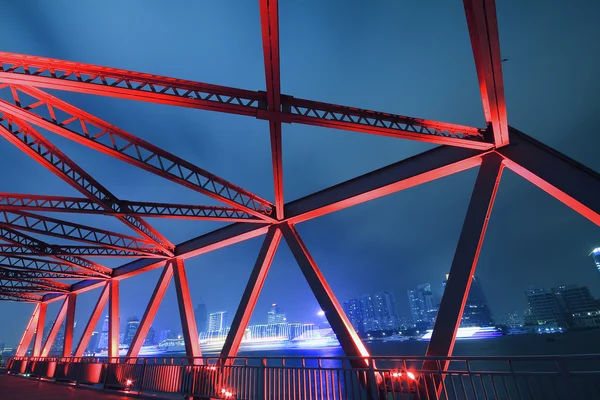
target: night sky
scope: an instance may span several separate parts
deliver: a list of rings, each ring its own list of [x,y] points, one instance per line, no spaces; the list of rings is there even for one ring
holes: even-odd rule
[[[485,126],[462,1],[415,2],[301,1],[280,0],[281,84],[283,93],[315,100],[475,126]],[[4,2],[0,14],[0,50],[65,59],[254,90],[265,90],[258,1],[90,1],[41,1]],[[509,124],[600,172],[600,136],[597,131],[600,55],[600,2],[592,0],[578,2],[497,0],[503,67]],[[298,225],[298,230],[341,302],[364,293],[386,290],[395,292],[400,314],[408,316],[407,289],[428,281],[440,297],[442,281],[450,266],[477,171],[474,169]],[[600,228],[506,169],[503,177],[477,270],[495,317],[526,307],[524,292],[529,286],[548,287],[563,283],[585,284],[600,298],[600,275],[587,254],[600,243]],[[60,98],[273,202],[268,122],[247,117],[64,92],[52,92]],[[435,147],[430,144],[308,126],[283,124],[284,194],[287,202]],[[43,130],[50,140],[121,199],[216,205],[211,199]],[[263,238],[258,238],[186,261],[193,303],[206,302],[209,312],[227,310],[232,318]],[[314,322],[319,308],[283,239],[251,322],[264,324],[269,304],[277,302],[293,321]],[[78,192],[8,143],[0,139],[0,154],[3,170],[1,192],[80,196]],[[121,282],[121,321],[135,313],[141,316],[161,270],[156,270]],[[0,303],[0,341],[15,346],[34,306],[30,304]],[[215,222],[146,219],[175,244],[225,225]],[[171,286],[155,319],[156,329],[179,328],[175,294]],[[56,214],[52,215],[128,234],[127,228],[114,218]],[[94,289],[77,297],[77,339],[100,292]],[[97,259],[113,268],[128,260]],[[50,305],[48,319],[58,312],[59,302]]]

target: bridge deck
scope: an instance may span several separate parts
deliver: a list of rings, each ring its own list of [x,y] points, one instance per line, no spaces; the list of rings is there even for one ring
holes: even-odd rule
[[[121,394],[108,392],[80,386],[63,385],[50,382],[46,382],[35,379],[28,379],[11,375],[4,374],[0,374],[0,398],[4,400],[29,400],[33,399],[46,400],[54,400],[59,399],[63,400],[70,399],[80,399],[85,397],[86,400],[131,400],[133,397]]]

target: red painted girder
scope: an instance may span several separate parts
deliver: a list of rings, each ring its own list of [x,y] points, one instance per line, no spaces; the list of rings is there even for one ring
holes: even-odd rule
[[[47,217],[22,211],[9,211],[0,209],[0,225],[13,229],[31,232],[63,239],[88,243],[114,249],[132,250],[141,253],[147,253],[154,254],[157,252],[153,243],[146,239],[142,239],[131,236],[91,227],[62,220]]]
[[[48,277],[65,278],[70,277],[74,278],[79,277],[91,279],[95,277],[99,279],[104,279],[103,275],[78,267],[76,267],[71,264],[57,261],[53,261],[24,256],[0,256],[0,267],[7,268],[14,270],[32,273],[39,273],[41,277]],[[0,249],[1,254],[3,249]]]
[[[303,274],[333,330],[346,356],[358,357],[350,362],[356,367],[365,366],[359,357],[370,357],[369,353],[351,324],[344,312],[341,305],[309,252],[294,227],[285,223],[278,226]]]
[[[42,349],[42,342],[46,316],[47,310],[47,303],[39,303],[39,311],[36,329],[34,344],[32,353],[33,357],[39,357]]]
[[[264,221],[234,207],[218,206],[210,206],[179,204],[135,201],[120,200],[116,203],[122,211],[113,210],[107,211],[100,205],[94,201],[85,198],[7,193],[0,192],[0,209],[11,209],[27,211],[61,212],[109,215],[117,216],[118,215],[141,216],[163,218],[168,218],[246,222],[264,223]]]
[[[0,293],[0,301],[6,301],[29,302],[38,302],[42,301],[43,297],[41,296],[31,294],[21,293]]]
[[[62,152],[25,122],[18,120],[8,121],[5,116],[0,113],[0,135],[4,136],[7,140],[87,197],[96,202],[107,210],[112,210],[111,205],[106,202],[118,200],[114,195],[101,185]],[[155,243],[164,250],[167,255],[171,255],[174,246],[165,238],[139,217],[126,216],[116,216],[128,226]],[[19,126],[18,130],[15,124]]]
[[[22,281],[5,280],[0,277],[0,292],[7,293],[58,293],[62,294],[66,292],[49,288],[45,286],[30,284],[26,282]]]
[[[280,69],[279,44],[278,0],[260,0],[260,7],[261,29],[262,36],[266,86],[267,109],[272,112],[279,112],[281,108]],[[273,170],[274,182],[275,203],[277,212],[276,218],[281,221],[284,217],[284,210],[282,156],[282,149],[281,138],[282,132],[281,121],[269,121],[272,165]]]
[[[94,308],[78,344],[72,357],[82,357],[89,342],[91,338],[92,333],[96,326],[104,308],[109,296],[109,285],[108,281],[104,286]]]
[[[0,225],[0,238],[4,240],[22,247],[25,247],[32,251],[37,255],[51,257],[63,263],[67,263],[76,267],[87,269],[94,272],[102,275],[105,277],[110,277],[112,270],[101,265],[86,259],[69,255],[60,255],[55,253],[53,247],[47,243],[9,228]]]
[[[184,260],[175,258],[169,261],[172,267],[179,310],[186,353],[186,357],[201,357],[202,355],[199,343],[197,328],[194,313],[194,309],[192,304],[187,276],[185,271]],[[202,359],[194,359],[192,364],[202,364]]]
[[[484,238],[503,171],[503,159],[497,154],[493,153],[484,156],[474,187],[450,270],[448,281],[442,298],[430,341],[427,349],[426,356],[439,357],[447,357],[452,355],[456,337],[456,333],[461,323],[461,319],[477,264]],[[427,361],[422,368],[426,370],[437,370],[440,366],[434,361]],[[446,370],[449,364],[447,360],[441,363],[441,369]]]
[[[171,262],[167,262],[151,296],[143,316],[126,355],[127,358],[134,357],[138,357],[140,351],[143,345],[156,314],[172,278],[173,274],[173,266]]]
[[[497,151],[504,159],[504,165],[522,177],[540,188],[600,227],[600,174],[510,126],[510,145],[502,148]]]
[[[109,155],[199,192],[263,219],[272,220],[268,215],[272,213],[273,205],[267,201],[158,147],[151,144],[67,103],[36,88],[20,86],[16,89],[40,101],[27,105],[23,104],[18,98],[13,97],[14,105],[0,100],[0,111],[34,124],[91,148]],[[38,113],[45,109],[51,110],[52,120],[47,119]],[[56,109],[68,115],[63,119],[57,120]]]
[[[47,357],[51,349],[58,332],[63,322],[67,312],[68,304],[68,296],[64,296],[64,300],[58,313],[54,321],[45,343],[41,353],[41,357]]]
[[[472,168],[480,165],[482,157],[485,153],[469,149],[454,148],[443,146],[425,152],[333,186],[287,204],[285,213],[289,223],[297,223],[305,221],[375,199]]]
[[[72,352],[73,344],[73,333],[75,321],[75,313],[77,294],[75,293],[68,293],[66,300],[67,304],[67,308],[63,346],[63,357],[70,357]]]
[[[36,327],[39,316],[41,305],[42,304],[38,303],[35,308],[25,329],[22,337],[16,349],[15,354],[17,356],[25,356],[30,343],[32,339],[35,332]],[[27,295],[23,297],[20,297],[24,300],[31,300],[27,299]],[[2,296],[1,292],[0,296]]]
[[[220,356],[224,358],[235,357],[239,349],[240,345],[248,324],[253,313],[254,309],[278,246],[282,235],[280,230],[275,226],[271,226],[264,240],[253,269],[248,279],[247,284],[232,322],[231,327],[221,351]]]
[[[109,299],[108,314],[109,318],[108,335],[108,352],[109,362],[117,362],[113,357],[119,357],[119,347],[120,337],[119,333],[120,329],[119,296],[119,280],[112,279],[108,282],[109,290]]]
[[[49,279],[38,277],[31,273],[15,271],[8,269],[0,267],[0,280],[7,280],[20,281],[31,285],[35,285],[48,288],[52,290],[66,292],[70,290],[70,285]]]
[[[0,82],[15,83],[61,90],[146,101],[246,115],[255,115],[258,103],[264,99],[264,95],[258,92],[225,87],[137,72],[55,59],[4,52],[0,52]]]
[[[485,117],[488,124],[492,129],[496,148],[509,144],[509,135],[502,72],[502,62],[499,39],[495,0],[463,0],[480,88]]]
[[[67,280],[72,279],[83,279],[90,278],[89,276],[82,274],[72,274],[52,272],[45,271],[31,270],[16,268],[7,268],[0,264],[0,275],[4,275],[11,273],[17,273],[21,274],[23,280],[48,279],[50,280],[55,279]]]
[[[481,142],[482,135],[477,129],[459,125],[406,117],[397,115],[298,99],[282,95],[282,111],[267,111],[267,97],[265,93],[205,84],[152,75],[54,59],[0,52],[0,82],[33,87],[41,87],[166,104],[246,115],[282,122],[291,122],[426,141],[435,143],[486,149],[492,148],[493,144]],[[477,137],[477,140],[457,139],[463,137]],[[77,74],[84,77],[78,79]],[[129,78],[130,86],[126,85]]]
[[[50,253],[54,256],[65,256],[63,257],[80,256],[109,257],[124,257],[128,258],[132,257],[139,258],[165,258],[162,254],[141,253],[136,251],[95,246],[67,246],[49,245],[46,249],[47,253],[42,254],[37,250],[29,247],[16,245],[0,245],[0,256],[42,255],[48,257]],[[60,261],[66,261],[61,259]]]

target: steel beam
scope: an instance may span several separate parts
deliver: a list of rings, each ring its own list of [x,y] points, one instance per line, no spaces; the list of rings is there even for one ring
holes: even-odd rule
[[[67,310],[66,317],[64,338],[63,347],[63,357],[70,357],[73,349],[73,333],[75,318],[75,313],[76,301],[77,293],[69,293],[65,301],[67,302]]]
[[[266,93],[257,92],[200,83],[86,64],[26,55],[0,52],[0,82],[29,87],[48,88],[151,102],[252,116],[273,121],[305,124],[424,141],[433,143],[467,147],[485,150],[492,148],[494,144],[483,141],[481,132],[476,128],[368,110],[294,98],[290,96],[281,96],[282,112],[266,110]]]
[[[24,247],[30,250],[33,253],[22,253],[25,254],[31,254],[50,257],[55,259],[62,263],[65,263],[79,268],[86,269],[92,272],[100,275],[104,277],[110,277],[112,270],[101,265],[83,258],[69,255],[63,255],[55,252],[55,248],[47,243],[12,229],[4,227],[0,223],[0,238],[16,245],[15,250]],[[0,250],[3,250],[1,245]],[[2,252],[3,255],[7,253]]]
[[[288,222],[297,223],[312,219],[339,210],[359,204],[434,180],[480,165],[483,152],[474,150],[445,147],[439,147],[368,173],[289,203],[285,207],[285,214]]]
[[[203,360],[195,358],[203,356],[199,344],[199,340],[189,288],[187,277],[185,272],[184,261],[181,259],[172,259],[169,263],[172,265],[178,304],[186,352],[186,356],[194,358],[193,364],[201,364]]]
[[[76,268],[69,264],[55,262],[29,257],[19,256],[15,257],[7,256],[0,256],[0,268],[6,269],[23,273],[38,278],[77,279],[93,278],[95,276],[88,271],[83,269]],[[103,278],[98,275],[97,279]]]
[[[22,211],[13,210],[15,211],[0,210],[0,225],[13,229],[61,238],[62,239],[82,242],[119,250],[134,251],[141,253],[148,253],[151,255],[162,256],[163,254],[156,249],[151,241],[92,227]]]
[[[42,342],[45,323],[46,314],[47,308],[47,303],[40,303],[36,330],[35,337],[34,345],[32,355],[34,357],[39,357],[42,349]]]
[[[54,321],[43,348],[41,353],[41,357],[48,357],[50,351],[54,342],[58,332],[60,329],[66,315],[68,306],[68,296],[65,295],[63,303]]]
[[[499,149],[498,153],[505,158],[504,163],[507,167],[594,223],[600,226],[600,174],[576,161],[511,127],[510,132],[511,145]]]
[[[44,252],[34,248],[18,245],[0,245],[0,257],[21,257],[30,255],[37,256],[48,256],[70,265],[87,268],[77,260],[83,260],[78,256],[108,257],[131,258],[129,257],[142,258],[154,258],[158,259],[164,257],[156,254],[132,250],[118,249],[95,246],[69,246],[47,245],[49,247],[41,248]],[[107,277],[108,271],[98,276]],[[88,260],[84,260],[88,263],[98,264]]]
[[[110,284],[108,281],[104,286],[96,303],[78,344],[72,357],[81,357],[83,356],[91,338],[93,331],[96,326],[103,311],[109,296]]]
[[[56,281],[51,279],[43,278],[34,275],[30,272],[15,271],[8,269],[0,267],[0,281],[11,280],[24,283],[26,284],[38,286],[46,288],[50,291],[66,292],[70,290],[70,285]]]
[[[0,291],[0,300],[20,302],[29,302],[38,303],[43,300],[43,296],[36,295],[29,293],[8,293]]]
[[[489,154],[484,157],[477,177],[456,250],[433,330],[432,336],[427,349],[426,356],[439,357],[451,356],[455,341],[456,333],[460,325],[462,315],[476,267],[479,255],[502,173],[503,167],[503,158],[496,154]],[[423,368],[437,370],[436,361],[425,363]],[[443,362],[442,369],[447,370],[448,362]]]
[[[19,357],[25,356],[34,334],[36,330],[38,320],[42,302],[37,303],[35,308],[26,327],[23,335],[15,351],[15,355]]]
[[[119,291],[119,280],[112,279],[108,282],[109,288],[109,306],[108,313],[109,317],[108,348],[108,353],[109,363],[117,362],[117,358],[119,357],[120,333]]]
[[[235,222],[264,223],[264,221],[244,212],[232,207],[220,206],[210,206],[133,201],[119,200],[120,210],[107,210],[97,202],[84,198],[57,196],[4,193],[0,193],[0,209],[6,210],[34,211],[91,214],[115,216],[124,215],[145,217],[224,221]]]
[[[244,334],[253,312],[267,275],[281,238],[281,231],[275,226],[271,226],[265,238],[250,276],[233,320],[228,334],[220,354],[222,358],[228,358],[236,356]]]
[[[173,262],[167,262],[157,283],[143,316],[128,350],[126,357],[129,358],[134,357],[132,358],[138,357],[140,351],[143,345],[156,314],[168,287],[173,275]]]
[[[15,119],[10,120],[0,112],[0,134],[19,149],[87,197],[96,202],[107,210],[112,210],[111,206],[118,200],[114,195],[101,185],[44,137],[24,121]],[[119,215],[117,218],[134,230],[151,241],[164,250],[166,254],[171,255],[172,244],[149,225],[142,219],[138,217],[123,216]]]
[[[345,314],[340,304],[319,268],[302,241],[294,227],[287,224],[280,224],[279,226],[286,241],[293,255],[327,319],[338,339],[342,348],[347,356],[354,357],[370,357],[367,350]],[[365,363],[360,361],[360,359],[355,359],[352,363],[363,368],[365,367]]]
[[[18,87],[25,93],[41,101],[47,108],[60,110],[69,116],[65,120],[49,119],[34,113],[42,111],[45,107],[25,107],[16,98],[14,105],[0,99],[0,111],[19,119],[39,126],[83,145],[111,156],[218,200],[270,222],[273,205],[260,197],[241,188],[166,151],[120,129],[104,121],[38,89],[27,87]]]
[[[280,112],[281,106],[279,43],[278,0],[259,0],[260,8],[261,28],[265,69],[267,110],[271,112]],[[276,216],[278,220],[284,219],[284,210],[282,156],[282,127],[281,121],[271,120],[269,122],[271,149],[271,153],[274,182],[275,203],[277,212]]]
[[[463,0],[473,52],[479,83],[484,112],[488,127],[492,128],[494,142],[497,148],[509,144],[509,135],[502,74],[502,62],[499,39],[495,0]]]

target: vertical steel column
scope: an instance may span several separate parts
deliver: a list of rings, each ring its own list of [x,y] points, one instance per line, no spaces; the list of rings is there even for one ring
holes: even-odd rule
[[[187,357],[201,357],[202,355],[199,343],[199,339],[189,289],[187,278],[185,271],[184,262],[182,259],[174,259],[170,261],[173,268],[175,284],[180,315]],[[196,359],[193,364],[198,364],[203,361]]]
[[[41,353],[41,357],[47,357],[51,349],[57,334],[60,329],[65,317],[67,312],[68,302],[68,298],[69,297],[65,296],[64,302],[63,302],[47,338]]]
[[[259,5],[260,9],[261,29],[265,69],[267,108],[269,111],[279,113],[281,110],[279,36],[278,7],[278,0],[260,0]],[[284,208],[282,158],[282,125],[281,121],[273,120],[269,120],[272,163],[274,182],[274,188],[276,212],[276,218],[281,221],[284,217]]]
[[[153,292],[142,319],[131,343],[126,358],[137,357],[142,346],[145,340],[152,323],[173,275],[173,267],[171,262],[167,262]]]
[[[108,348],[108,352],[109,362],[118,362],[115,358],[119,357],[120,327],[119,304],[119,280],[113,279],[108,282],[109,288],[109,308],[108,313],[109,317]]]
[[[40,308],[43,303],[39,302],[36,306],[32,314],[17,348],[15,354],[17,356],[25,356],[30,343],[33,337],[39,316]]]
[[[109,297],[109,292],[110,284],[108,281],[103,288],[82,335],[79,342],[73,355],[75,357],[82,357],[91,338],[93,331],[97,324],[103,310]]]
[[[275,226],[271,226],[265,238],[241,299],[230,329],[220,355],[224,358],[236,356],[246,328],[251,317],[276,251],[281,239],[281,231]]]
[[[47,308],[47,303],[42,302],[39,306],[37,325],[33,350],[33,357],[39,357],[41,353],[42,347],[42,343],[45,321],[46,314]]]
[[[503,168],[502,158],[494,152],[483,157],[482,165],[480,167],[452,264],[446,286],[435,323],[431,339],[426,352],[426,356],[451,356],[453,349],[457,330],[460,324],[463,311],[468,295],[474,273],[500,180]],[[427,369],[437,369],[435,362],[426,365]],[[446,370],[449,363],[444,363],[441,369]]]
[[[64,337],[63,348],[63,357],[70,357],[73,349],[73,334],[75,314],[76,300],[77,293],[69,293],[66,300],[67,304],[67,313],[66,317]]]
[[[347,356],[356,356],[369,357],[369,353],[360,339],[321,272],[296,231],[293,227],[286,223],[279,225],[282,233],[304,276],[338,339],[344,351]],[[355,360],[352,364],[362,368],[365,368],[365,363],[359,360]]]

